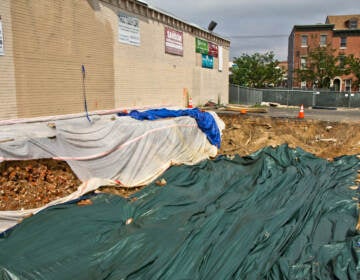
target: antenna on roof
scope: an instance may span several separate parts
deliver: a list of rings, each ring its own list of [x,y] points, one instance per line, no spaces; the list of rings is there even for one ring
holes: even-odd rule
[[[208,26],[208,29],[210,32],[214,30],[217,25],[217,24],[215,21],[211,21]]]

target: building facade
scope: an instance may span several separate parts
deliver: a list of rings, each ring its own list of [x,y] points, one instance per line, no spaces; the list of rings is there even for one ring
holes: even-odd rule
[[[288,71],[288,61],[280,61],[277,67],[282,70],[283,75],[279,85],[281,87],[287,87]]]
[[[184,21],[148,5],[144,1],[124,0],[65,0],[61,1],[47,0],[1,0],[0,5],[1,26],[0,42],[0,119],[21,118],[78,113],[84,112],[85,99],[88,111],[108,110],[122,108],[166,106],[186,106],[188,97],[192,97],[194,105],[204,104],[211,99],[228,103],[228,66],[230,42],[216,34]]]
[[[324,24],[306,25],[295,25],[289,37],[288,50],[288,86],[291,88],[310,88],[314,86],[313,81],[299,81],[296,76],[296,70],[304,68],[308,63],[307,58],[310,52],[316,48],[329,46],[330,48],[335,50],[334,56],[347,57],[345,56],[353,55],[360,58],[360,15],[342,15],[340,16],[328,16]],[[341,91],[360,90],[353,87],[354,76],[351,74],[335,77],[331,77],[330,82],[330,86],[336,91]]]

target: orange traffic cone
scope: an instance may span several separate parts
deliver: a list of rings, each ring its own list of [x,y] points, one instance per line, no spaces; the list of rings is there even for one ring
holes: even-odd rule
[[[188,103],[188,108],[193,108],[193,105],[192,98],[189,94]]]
[[[298,118],[302,118],[300,119],[304,118],[304,109],[303,105],[301,105],[300,110],[298,116]]]

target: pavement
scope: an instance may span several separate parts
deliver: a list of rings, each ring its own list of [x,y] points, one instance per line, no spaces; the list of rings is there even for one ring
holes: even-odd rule
[[[304,108],[305,119],[312,119],[326,121],[335,122],[339,121],[340,122],[360,122],[360,108],[353,109],[345,108],[323,109]],[[269,115],[273,117],[292,117],[297,118],[299,112],[299,108],[285,108],[269,107]]]
[[[304,119],[311,119],[324,121],[335,122],[360,122],[360,108],[339,108],[319,109],[315,109],[311,108],[304,108]],[[274,117],[279,118],[290,118],[297,119],[300,108],[292,107],[267,107],[268,113],[248,113],[249,115],[266,116]],[[216,112],[221,115],[222,114],[239,114],[241,113],[235,112],[217,110]]]

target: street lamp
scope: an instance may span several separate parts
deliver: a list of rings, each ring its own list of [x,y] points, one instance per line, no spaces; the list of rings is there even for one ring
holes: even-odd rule
[[[208,26],[208,30],[211,32],[214,30],[217,25],[217,23],[216,22],[212,20],[209,24]]]

